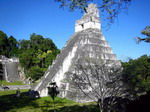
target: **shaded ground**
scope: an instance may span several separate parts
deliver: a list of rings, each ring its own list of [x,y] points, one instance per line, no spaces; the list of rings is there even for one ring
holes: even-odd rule
[[[15,92],[15,91],[10,90],[12,91],[0,91],[0,112],[54,112],[55,109],[55,112],[98,112],[98,108],[96,107],[95,103],[87,104],[80,104],[67,99],[57,98],[56,98],[55,102],[49,97],[35,98],[31,98],[28,96],[27,95],[27,90],[21,90],[21,96],[18,98],[12,97]]]

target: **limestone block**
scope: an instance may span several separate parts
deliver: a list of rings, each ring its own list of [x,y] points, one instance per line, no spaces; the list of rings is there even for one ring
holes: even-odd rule
[[[105,38],[102,34],[101,39],[101,40],[105,40]]]
[[[101,27],[100,23],[95,22],[97,23],[95,23],[95,28],[100,29]]]
[[[75,28],[75,32],[82,31],[83,28],[82,25],[76,25]]]
[[[76,21],[75,32],[81,31],[89,28],[98,29],[102,28],[101,27],[100,24],[99,15],[99,11],[97,7],[97,5],[96,5],[92,3],[91,4],[90,3],[86,9],[85,13],[81,19]]]
[[[48,90],[49,89],[45,88],[40,92],[40,96],[43,97],[48,96]]]
[[[84,30],[90,28],[95,28],[95,26],[93,22],[86,22],[88,23],[84,23]]]

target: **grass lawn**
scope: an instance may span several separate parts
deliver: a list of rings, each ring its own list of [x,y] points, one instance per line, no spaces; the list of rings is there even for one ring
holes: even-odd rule
[[[69,100],[65,98],[61,98],[57,97],[54,102],[50,97],[35,98],[31,98],[26,95],[27,91],[28,90],[21,90],[22,95],[18,98],[11,97],[13,96],[11,95],[15,94],[15,90],[10,90],[8,91],[0,91],[0,112],[54,112],[54,108],[55,108],[55,112],[98,112],[98,110],[95,103],[85,103],[83,104],[74,102],[74,101]]]
[[[4,80],[3,79],[1,83],[0,81],[0,84],[7,85],[27,85],[25,84],[24,84],[20,81],[12,82],[8,82]]]

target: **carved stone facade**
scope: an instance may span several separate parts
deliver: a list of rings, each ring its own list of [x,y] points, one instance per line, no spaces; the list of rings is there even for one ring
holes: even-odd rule
[[[77,32],[90,28],[99,29],[100,31],[100,25],[99,14],[99,10],[97,9],[97,5],[96,5],[92,3],[91,4],[90,3],[86,9],[86,11],[84,15],[81,19],[76,21],[75,28],[75,32]]]
[[[45,73],[41,80],[33,89],[39,92],[41,96],[47,96],[48,92],[47,88],[50,82],[56,82],[57,86],[59,87],[60,93],[60,97],[64,97],[80,102],[85,102],[90,101],[90,100],[86,98],[84,94],[82,93],[75,87],[69,82],[65,79],[67,79],[67,72],[72,69],[72,66],[79,60],[83,60],[86,58],[105,60],[117,61],[116,55],[114,54],[113,54],[112,50],[109,45],[102,33],[100,27],[99,12],[96,5],[92,3],[93,4],[89,4],[86,10],[86,12],[82,18],[76,22],[75,31],[76,33],[72,36],[70,38],[67,42],[65,46],[61,51],[61,53],[57,55],[56,59],[53,63],[48,69]]]

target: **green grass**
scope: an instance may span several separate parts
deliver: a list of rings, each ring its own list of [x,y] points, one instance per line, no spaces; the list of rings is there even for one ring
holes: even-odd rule
[[[7,95],[9,95],[16,94],[16,90],[9,90],[7,91],[0,91],[0,97]],[[20,90],[21,93],[29,91],[26,89],[22,90]]]
[[[8,82],[4,80],[3,79],[1,83],[0,81],[0,84],[7,85],[27,85],[25,84],[24,83],[20,81],[12,82]]]
[[[15,91],[11,90],[7,91],[0,91],[0,112],[54,112],[56,110],[55,112],[94,112],[98,112],[98,108],[97,110],[95,103],[85,103],[83,104],[74,102],[74,101],[69,100],[65,98],[61,98],[57,97],[54,102],[50,97],[35,98],[31,98],[26,95],[27,91],[28,90],[21,90],[21,97],[17,98],[12,97],[12,94],[15,94]],[[55,105],[55,109],[54,110],[54,105]]]

